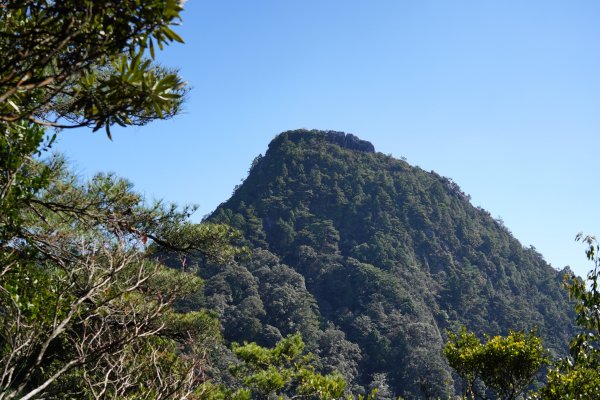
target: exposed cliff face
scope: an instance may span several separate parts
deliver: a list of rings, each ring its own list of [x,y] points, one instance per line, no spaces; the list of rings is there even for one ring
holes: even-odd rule
[[[266,154],[254,164],[248,177],[231,198],[215,211],[211,219],[228,223],[243,232],[246,244],[257,250],[254,259],[236,266],[236,272],[222,270],[207,277],[208,298],[219,309],[226,324],[225,335],[236,340],[257,340],[267,344],[273,338],[300,330],[316,353],[320,354],[356,384],[366,387],[384,381],[397,394],[409,398],[446,397],[451,374],[441,352],[446,329],[456,329],[461,323],[477,333],[504,334],[510,329],[527,329],[537,326],[547,346],[555,352],[565,352],[573,330],[573,316],[564,291],[560,286],[561,274],[550,267],[535,250],[523,247],[504,226],[482,209],[473,207],[457,185],[450,180],[374,151],[373,145],[352,135],[330,131],[291,131],[280,134],[272,141]]]

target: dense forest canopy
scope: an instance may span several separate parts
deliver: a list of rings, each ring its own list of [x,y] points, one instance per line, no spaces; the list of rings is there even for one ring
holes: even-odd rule
[[[268,345],[276,337],[299,330],[317,353],[329,354],[328,344],[321,341],[335,332],[343,341],[343,351],[337,350],[338,368],[357,386],[369,387],[375,380],[384,380],[398,396],[446,396],[451,379],[450,370],[441,353],[447,329],[456,330],[462,324],[478,334],[507,334],[510,329],[528,330],[535,326],[554,355],[565,354],[574,323],[565,291],[561,287],[563,273],[550,267],[534,249],[523,247],[500,221],[494,219],[484,210],[471,205],[468,197],[452,180],[374,151],[372,144],[341,132],[300,130],[281,133],[272,141],[265,155],[256,158],[244,183],[208,219],[226,223],[243,232],[245,244],[256,250],[251,260],[205,273],[207,301],[219,309],[225,328],[225,337],[231,340],[254,340]]]

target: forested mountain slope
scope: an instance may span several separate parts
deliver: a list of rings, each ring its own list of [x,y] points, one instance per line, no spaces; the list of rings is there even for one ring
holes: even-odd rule
[[[441,352],[446,330],[462,325],[480,334],[504,334],[510,329],[528,329],[536,326],[546,345],[555,353],[565,352],[574,327],[565,291],[561,288],[562,274],[550,267],[534,249],[523,247],[502,224],[484,210],[471,205],[468,198],[452,180],[374,151],[373,145],[345,133],[301,130],[282,133],[271,142],[265,156],[256,157],[243,184],[208,219],[229,224],[243,232],[244,242],[254,250],[251,258],[226,266],[206,266],[203,271],[206,282],[204,302],[219,313],[227,340],[249,340],[271,345],[282,336],[299,331],[327,369],[339,369],[355,386],[380,387],[381,399],[394,394],[415,397],[445,396],[453,379]]]

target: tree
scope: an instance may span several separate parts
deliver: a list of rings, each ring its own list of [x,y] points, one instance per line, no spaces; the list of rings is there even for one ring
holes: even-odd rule
[[[234,369],[234,373],[242,377],[243,382],[247,388],[239,391],[238,396],[245,392],[248,398],[267,399],[274,395],[280,396],[286,393],[290,394],[295,398],[338,399],[343,397],[346,384],[342,376],[338,373],[323,375],[315,371],[314,367],[310,365],[311,354],[304,354],[304,344],[300,335],[296,334],[280,340],[273,349],[267,349],[252,343],[241,345],[234,345],[232,349],[241,362]]]
[[[235,364],[231,367],[231,371],[238,380],[237,389],[220,386],[212,386],[208,399],[248,400],[253,399],[309,399],[334,400],[338,399],[357,400],[377,400],[378,389],[374,388],[368,395],[354,395],[348,391],[343,377],[337,372],[322,374],[315,365],[315,355],[306,352],[304,343],[300,334],[295,334],[279,340],[273,348],[262,347],[255,343],[233,344],[232,349],[236,357]]]
[[[173,41],[182,42],[181,38],[171,28],[180,20],[181,2],[177,0],[126,0],[108,3],[91,0],[1,0],[0,5],[0,46],[3,56],[0,62],[0,122],[29,122],[44,126],[67,128],[88,126],[96,130],[104,127],[110,138],[110,126],[116,123],[123,126],[144,124],[154,119],[173,116],[179,109],[186,86],[178,75],[145,59],[147,53],[154,59],[156,45],[161,49]]]
[[[532,394],[533,398],[539,398],[544,400],[589,399],[600,397],[600,270],[600,245],[595,237],[578,234],[576,240],[584,242],[587,246],[586,257],[594,264],[585,281],[571,273],[565,276],[565,283],[571,299],[575,303],[576,321],[581,331],[571,340],[569,356],[555,363],[547,376],[547,384],[537,393]],[[521,346],[521,357],[525,356],[526,360],[515,364],[517,353],[501,351],[498,358],[493,352],[490,357],[481,357],[482,349],[495,339],[499,344],[503,342],[509,343],[512,333],[507,338],[495,337],[482,346],[475,336],[463,329],[460,335],[451,334],[445,350],[446,355],[451,365],[467,382],[466,394],[472,398],[477,395],[475,385],[478,378],[491,387],[510,388],[502,379],[492,387],[485,378],[491,372],[493,378],[509,371],[514,375],[520,368],[530,364],[532,372],[539,354],[537,343],[540,340],[531,333],[523,337],[530,345]],[[509,349],[514,346],[494,346],[501,350],[505,347]]]
[[[39,156],[51,146],[57,134],[46,135],[45,127],[61,129],[88,126],[96,130],[105,127],[109,138],[111,124],[124,125],[145,124],[156,118],[166,118],[173,115],[179,110],[186,90],[185,85],[177,74],[160,67],[143,56],[148,53],[154,58],[154,43],[161,49],[173,41],[182,41],[171,27],[180,20],[181,4],[178,0],[126,0],[117,2],[101,3],[91,0],[65,0],[60,2],[45,0],[0,0],[0,52],[4,55],[0,61],[0,206],[3,218],[0,228],[5,234],[19,225],[17,207],[47,185],[51,167],[43,163],[31,164],[32,157]]]
[[[146,247],[162,245],[174,250],[200,252],[206,257],[227,260],[237,251],[227,244],[235,233],[223,226],[195,225],[185,222],[188,212],[164,207],[159,203],[149,207],[142,202],[142,197],[132,191],[130,183],[109,175],[99,175],[84,186],[67,172],[60,158],[47,166],[51,172],[47,186],[16,210],[21,222],[10,236],[3,236],[0,245],[0,366],[0,398],[5,399],[72,395],[93,398],[120,398],[134,394],[148,398],[166,398],[193,392],[203,381],[203,366],[206,361],[202,351],[193,351],[218,337],[218,325],[213,317],[200,310],[189,313],[177,313],[172,306],[175,302],[199,290],[201,282],[192,271],[185,273],[166,268],[147,256]]]
[[[99,175],[85,184],[69,173],[62,158],[42,158],[62,128],[89,127],[96,130],[104,127],[110,139],[110,125],[140,125],[176,114],[187,89],[177,74],[153,63],[155,45],[161,48],[174,41],[182,41],[171,29],[180,19],[181,3],[176,0],[126,0],[115,2],[99,2],[91,0],[0,0],[0,128],[0,399],[67,398],[185,398],[195,393],[201,396],[206,378],[206,347],[219,336],[215,318],[201,310],[180,314],[172,305],[199,290],[201,282],[187,264],[184,273],[166,268],[151,257],[154,247],[164,247],[179,254],[185,260],[185,253],[198,253],[202,258],[228,260],[238,251],[228,244],[236,234],[224,225],[191,225],[186,219],[194,209],[145,203],[128,182],[109,175]]]
[[[575,240],[584,242],[587,246],[586,255],[588,260],[593,261],[593,267],[587,276],[587,280],[583,280],[573,275],[565,276],[566,284],[570,297],[575,302],[576,320],[581,330],[570,343],[570,356],[560,361],[548,374],[548,383],[540,392],[541,398],[549,400],[560,399],[599,398],[600,394],[600,257],[600,246],[596,238],[579,234]]]
[[[494,392],[498,399],[509,400],[517,399],[533,381],[535,375],[542,366],[547,363],[546,352],[542,345],[541,339],[532,331],[527,333],[519,332],[511,332],[506,337],[496,336],[488,339],[484,344],[472,333],[467,332],[464,326],[460,334],[449,333],[449,338],[444,351],[450,365],[466,381],[465,395],[467,399],[487,399],[486,390],[490,389]]]

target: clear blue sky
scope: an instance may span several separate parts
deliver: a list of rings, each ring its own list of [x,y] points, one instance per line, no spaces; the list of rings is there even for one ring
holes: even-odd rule
[[[475,203],[500,218],[524,245],[534,245],[555,268],[571,265],[581,275],[589,269],[582,246],[573,241],[579,231],[600,235],[600,172],[599,165],[600,136],[600,1],[396,1],[305,0],[301,1],[188,1],[182,26],[177,29],[187,44],[170,47],[159,56],[163,64],[178,68],[193,88],[183,114],[169,121],[114,132],[113,143],[101,132],[94,134],[81,130],[62,133],[57,149],[65,153],[83,177],[98,171],[113,171],[131,180],[146,197],[200,205],[198,220],[230,196],[233,187],[245,177],[253,157],[265,151],[269,142],[278,132],[298,128],[343,130],[372,142],[378,151],[406,157],[410,163],[454,179]]]

